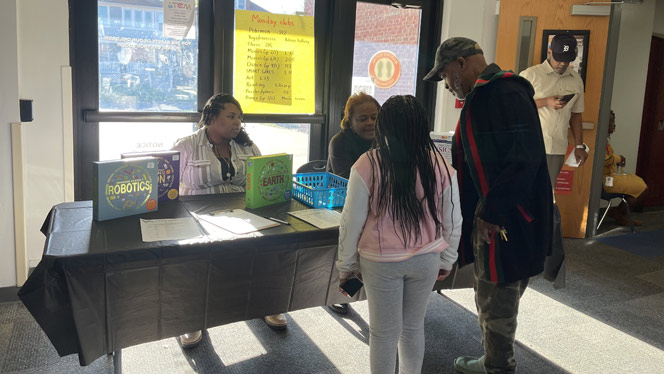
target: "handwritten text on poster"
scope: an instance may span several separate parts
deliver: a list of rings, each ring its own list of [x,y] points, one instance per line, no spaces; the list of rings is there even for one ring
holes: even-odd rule
[[[313,16],[288,15],[240,10],[236,10],[235,55],[235,74],[234,95],[241,103],[245,113],[313,113],[315,109],[314,38]]]

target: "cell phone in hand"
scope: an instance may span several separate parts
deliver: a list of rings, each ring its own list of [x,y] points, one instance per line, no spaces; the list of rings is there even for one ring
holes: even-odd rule
[[[558,99],[559,101],[564,102],[569,102],[575,95],[575,93],[573,93],[565,95]]]
[[[352,297],[353,296],[363,287],[363,285],[362,281],[357,278],[351,278],[346,281],[341,287],[348,295]]]

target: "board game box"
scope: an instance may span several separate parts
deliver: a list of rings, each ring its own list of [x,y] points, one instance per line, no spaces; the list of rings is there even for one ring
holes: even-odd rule
[[[247,158],[246,193],[246,208],[256,208],[274,204],[290,200],[292,193],[292,161],[293,157],[291,154],[281,153]]]
[[[93,219],[101,221],[158,210],[157,190],[156,185],[158,178],[157,174],[158,160],[153,157],[142,157],[117,160],[101,161],[93,162]]]
[[[179,195],[180,169],[180,155],[179,151],[169,151],[161,151],[139,152],[125,153],[121,154],[121,159],[152,156],[158,159],[158,178],[157,182],[158,188],[158,202],[177,200]]]

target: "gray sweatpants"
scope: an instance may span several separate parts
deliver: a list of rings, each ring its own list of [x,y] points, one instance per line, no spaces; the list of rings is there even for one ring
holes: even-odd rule
[[[372,374],[394,374],[398,347],[399,361],[399,374],[421,373],[425,345],[424,319],[429,298],[438,273],[440,262],[439,253],[428,253],[416,256],[401,262],[375,262],[360,257],[360,267],[368,302],[370,322],[370,366]]]

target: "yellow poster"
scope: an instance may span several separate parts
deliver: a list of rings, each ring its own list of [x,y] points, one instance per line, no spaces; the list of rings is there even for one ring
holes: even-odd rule
[[[245,113],[309,114],[315,112],[314,21],[312,16],[287,15],[241,10],[236,10],[234,96],[241,104]]]

